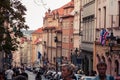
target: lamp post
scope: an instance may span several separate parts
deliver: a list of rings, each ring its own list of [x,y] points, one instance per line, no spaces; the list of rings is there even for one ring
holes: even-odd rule
[[[56,35],[54,41],[56,44],[56,74],[58,71],[58,67],[57,56],[57,47],[58,39]]]
[[[112,49],[115,43],[114,43],[116,39],[116,37],[114,37],[113,32],[112,30],[111,33],[109,37],[108,36],[109,41],[110,53],[114,50]]]
[[[76,55],[78,51],[78,48],[76,48],[75,51]]]

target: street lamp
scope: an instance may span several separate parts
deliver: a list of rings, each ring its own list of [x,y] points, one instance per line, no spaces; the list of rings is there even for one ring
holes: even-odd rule
[[[112,30],[109,37],[107,37],[107,38],[109,42],[108,47],[109,45],[109,50],[105,52],[106,56],[109,57],[107,56],[112,56],[111,53],[112,51],[113,53],[113,49],[112,49],[115,43],[115,39],[116,40],[113,34],[113,32]]]
[[[109,37],[108,36],[109,42],[110,52],[114,51],[112,50],[114,49],[112,49],[115,43],[116,37],[114,37],[113,32],[112,30],[111,33]]]
[[[75,51],[76,55],[78,51],[78,48],[76,48]]]
[[[53,37],[55,38],[54,41],[56,44],[56,74],[58,70],[57,56],[57,46],[58,40],[57,36]]]

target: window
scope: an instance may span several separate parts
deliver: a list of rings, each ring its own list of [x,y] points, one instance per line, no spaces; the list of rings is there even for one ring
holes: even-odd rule
[[[63,23],[63,29],[68,29],[70,24],[72,24],[70,22],[66,21]]]
[[[94,20],[94,15],[90,16],[89,16],[83,19],[83,33],[84,37],[83,35],[83,41],[87,41],[90,42],[94,40],[94,38],[93,37],[95,36],[93,36],[94,32],[93,28],[94,30],[94,22],[93,18]]]
[[[69,41],[69,37],[67,36],[63,36],[63,40],[62,38],[63,42],[68,43]]]
[[[106,28],[106,7],[104,7],[104,19],[103,17],[104,21],[104,28]]]
[[[98,23],[99,21],[98,25],[99,23],[98,28],[101,28],[101,9],[99,9],[98,12]]]
[[[69,10],[67,9],[65,9],[64,12],[65,15],[69,13]]]

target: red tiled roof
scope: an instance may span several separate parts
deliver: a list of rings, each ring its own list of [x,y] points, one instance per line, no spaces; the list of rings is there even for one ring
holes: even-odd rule
[[[20,40],[21,45],[22,44],[29,39],[26,38],[28,37],[21,37]]]
[[[34,42],[34,44],[38,44],[43,41],[42,40],[41,38],[37,38]]]
[[[59,15],[63,15],[64,13],[64,8],[69,6],[73,6],[73,3],[75,2],[71,1],[61,7],[52,11],[54,14],[54,12],[57,13],[58,11]]]
[[[36,34],[44,32],[42,30],[43,27],[42,27],[40,28],[39,28],[32,33],[32,34]]]
[[[51,13],[49,8],[48,12],[45,13],[45,17],[52,16],[53,14],[57,14],[58,12],[59,16],[65,15],[64,14],[64,8],[69,7],[74,7],[74,3],[75,2],[71,1],[66,4],[62,6],[61,7],[51,11]]]
[[[66,5],[65,4],[64,10],[66,8],[70,8],[70,7],[74,8],[74,2],[72,1],[70,2]]]
[[[56,28],[53,26],[47,26],[42,29],[43,30],[54,29]]]
[[[63,16],[62,17],[62,18],[73,17],[75,16],[68,14]]]

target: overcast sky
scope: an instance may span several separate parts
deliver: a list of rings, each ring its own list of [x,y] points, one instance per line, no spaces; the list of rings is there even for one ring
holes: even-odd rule
[[[62,6],[72,0],[21,0],[23,4],[24,5],[25,5],[27,9],[26,16],[26,23],[30,28],[30,30],[35,30],[43,26],[43,19],[44,15],[48,8],[50,8],[52,10],[56,9]]]

